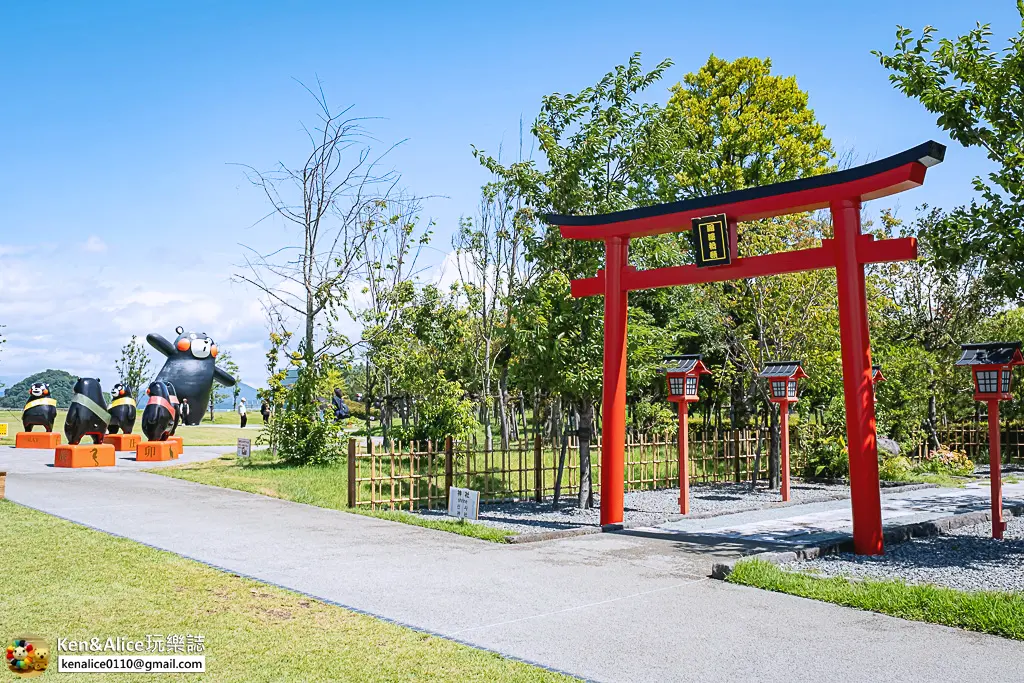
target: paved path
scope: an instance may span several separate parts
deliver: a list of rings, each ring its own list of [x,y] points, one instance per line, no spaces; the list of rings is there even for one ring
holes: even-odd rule
[[[601,534],[537,543],[503,545],[139,472],[134,461],[119,458],[117,469],[64,471],[49,466],[53,454],[0,448],[0,469],[9,471],[7,493],[12,500],[88,525],[382,617],[584,677],[604,681],[937,681],[956,680],[1019,681],[1024,643],[917,623],[706,579],[711,563],[740,552],[635,535]],[[187,448],[183,460],[210,458],[223,450]]]

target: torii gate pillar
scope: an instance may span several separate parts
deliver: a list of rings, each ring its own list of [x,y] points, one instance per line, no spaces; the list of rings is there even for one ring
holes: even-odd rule
[[[602,455],[600,516],[602,525],[621,523],[624,503],[624,462],[627,362],[627,325],[628,293],[622,286],[621,275],[628,259],[628,237],[611,237],[605,241],[606,257],[603,384],[602,419]]]
[[[830,204],[833,223],[842,365],[843,369],[852,507],[857,513],[852,516],[854,544],[859,554],[882,554],[883,548],[875,411],[871,372],[872,368],[867,311],[864,266],[859,259],[857,246],[861,235],[860,200],[843,199]]]

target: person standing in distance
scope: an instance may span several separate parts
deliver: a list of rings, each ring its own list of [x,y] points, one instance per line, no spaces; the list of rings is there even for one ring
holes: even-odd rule
[[[245,399],[243,396],[240,400],[238,407],[238,412],[240,419],[240,427],[244,429],[246,427],[247,419]]]
[[[181,423],[183,427],[186,424],[190,414],[190,407],[188,403],[188,399],[183,397],[179,404],[179,410],[181,414]]]
[[[271,413],[269,404],[265,399],[261,406],[261,416],[262,414],[264,425],[268,424],[269,418]]]

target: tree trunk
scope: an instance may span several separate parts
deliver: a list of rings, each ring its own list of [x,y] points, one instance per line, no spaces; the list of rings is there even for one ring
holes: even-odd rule
[[[542,432],[542,419],[541,410],[540,389],[536,388],[534,393],[533,408],[533,437],[535,438]]]
[[[931,388],[932,394],[929,396],[928,407],[927,428],[929,445],[931,450],[937,450],[940,446],[937,430],[937,403],[935,393],[935,385],[933,381]]]
[[[562,401],[561,396],[557,396],[552,399],[550,414],[550,423],[547,432],[549,438],[555,438],[559,432],[559,426],[563,420],[562,411]]]
[[[780,420],[778,411],[773,406],[770,410],[770,439],[769,462],[769,488],[774,490],[779,487],[780,481]]]
[[[580,482],[578,502],[579,508],[593,508],[592,476],[591,471],[590,448],[593,431],[594,413],[593,405],[588,399],[581,403],[578,427],[578,440],[580,460]]]
[[[568,425],[563,425],[560,448],[560,453],[558,461],[558,468],[554,487],[553,502],[553,508],[557,509],[559,502],[560,494],[568,443]]]
[[[519,396],[519,400],[520,414],[522,422],[522,435],[525,439],[529,434],[528,424],[527,422],[526,413],[525,394],[521,392]]]
[[[366,452],[369,453],[371,449],[371,431],[372,427],[371,416],[371,409],[372,405],[371,394],[371,378],[369,358],[367,356],[365,364],[365,377],[366,377],[364,398],[365,404],[366,440]]]
[[[507,387],[507,382],[508,370],[507,365],[502,367],[501,373],[499,377],[498,408],[498,413],[500,421],[501,445],[503,451],[507,451],[509,442],[509,423],[507,411],[508,402]]]
[[[755,424],[755,455],[753,469],[751,476],[751,491],[756,490],[757,483],[762,454],[761,435],[760,430],[764,423],[763,415],[763,411],[758,411],[757,420]]]

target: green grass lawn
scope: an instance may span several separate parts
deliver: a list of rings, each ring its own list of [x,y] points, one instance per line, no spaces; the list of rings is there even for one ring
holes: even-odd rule
[[[236,414],[219,410],[215,415],[215,423],[205,419],[201,425],[196,426],[178,427],[177,434],[182,436],[186,445],[205,446],[233,446],[237,444],[237,438],[244,437],[255,440],[259,432],[252,429],[243,430],[237,427],[239,418]],[[8,436],[0,438],[0,445],[14,445],[16,433],[22,430],[21,410],[2,409],[0,413],[0,423],[8,423]],[[67,410],[60,409],[54,425],[54,431],[63,434]],[[249,424],[261,424],[262,420],[257,411],[249,413]],[[141,413],[137,417],[134,432],[141,434]],[[230,425],[236,428],[215,427],[211,425]]]
[[[998,592],[968,592],[927,585],[909,585],[897,580],[883,581],[872,580],[852,581],[840,577],[822,578],[784,570],[763,560],[752,559],[739,562],[726,580],[730,582],[882,613],[905,619],[934,623],[1016,639],[1024,640],[1024,595]]]
[[[566,677],[314,600],[305,596],[226,573],[169,553],[101,533],[0,499],[0,525],[7,541],[0,556],[4,587],[0,594],[0,632],[7,638],[27,631],[47,638],[55,649],[57,636],[78,639],[119,636],[144,638],[148,634],[197,634],[205,636],[206,675],[105,674],[96,681],[206,680],[251,682],[262,681],[451,681],[568,681]],[[72,679],[71,675],[57,673],[55,660],[44,680]]]
[[[232,454],[215,460],[154,469],[149,471],[159,474],[204,484],[229,488],[322,507],[356,513],[459,534],[496,542],[504,542],[511,532],[460,520],[434,519],[399,511],[371,510],[363,508],[347,509],[347,467],[344,462],[327,466],[293,466],[257,453],[248,461],[236,459]]]

